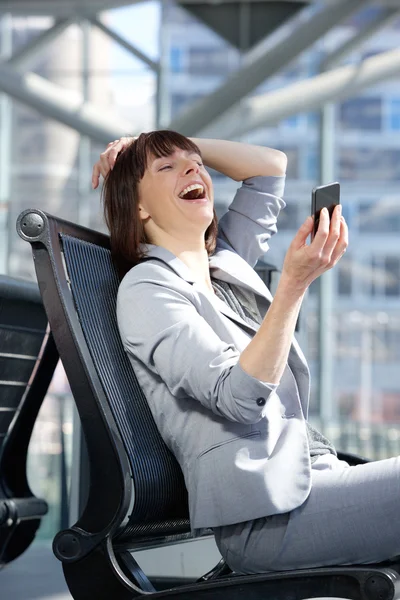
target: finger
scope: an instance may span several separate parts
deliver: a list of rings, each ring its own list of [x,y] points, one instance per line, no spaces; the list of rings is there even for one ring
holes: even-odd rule
[[[99,165],[100,164],[96,163],[93,168],[92,173],[92,178],[91,180],[92,184],[92,188],[95,189],[98,187],[99,183],[100,171]]]
[[[319,222],[317,231],[312,241],[310,246],[318,253],[322,253],[323,250],[329,235],[330,219],[328,209],[324,207],[321,210],[319,216]]]
[[[106,176],[110,169],[109,156],[109,151],[106,151],[100,155],[100,159],[99,164],[100,164],[101,174],[104,176],[102,177]]]
[[[313,228],[314,221],[312,216],[308,216],[304,223],[300,227],[292,241],[292,246],[297,249],[305,245],[308,237],[311,233]]]
[[[348,227],[346,221],[342,215],[340,223],[340,235],[337,243],[332,253],[331,260],[332,265],[336,264],[346,251],[348,244]]]
[[[341,232],[341,206],[339,205],[335,207],[333,212],[329,227],[329,234],[324,247],[323,251],[324,255],[330,258],[333,251],[339,239]]]
[[[100,175],[104,178],[106,177],[110,169],[105,154],[106,153],[102,153],[98,162],[94,165],[92,175],[92,185],[93,189],[98,188]]]
[[[111,170],[114,166],[117,158],[120,152],[121,152],[131,144],[136,139],[134,138],[122,137],[121,139],[116,141],[106,152],[109,167]]]

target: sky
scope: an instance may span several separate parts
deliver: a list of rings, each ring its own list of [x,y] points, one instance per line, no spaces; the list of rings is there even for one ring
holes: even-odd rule
[[[158,31],[160,15],[160,6],[158,2],[150,1],[146,1],[131,6],[119,8],[109,12],[110,23],[117,32],[126,39],[130,41],[146,54],[152,58],[157,58],[158,54]],[[115,49],[115,60],[123,62],[127,54],[124,50]]]
[[[155,91],[155,78],[149,68],[118,45],[113,42],[111,56],[111,66],[114,72],[113,81],[113,87],[118,103],[124,111],[140,108],[142,116],[144,108],[150,104]],[[125,39],[151,58],[157,60],[159,51],[158,47],[159,25],[161,14],[159,2],[147,1],[127,7],[124,7],[108,12],[108,24]]]

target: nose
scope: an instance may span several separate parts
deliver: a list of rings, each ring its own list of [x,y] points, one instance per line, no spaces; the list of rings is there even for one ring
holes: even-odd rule
[[[184,170],[186,175],[190,174],[191,172],[198,173],[200,170],[200,168],[198,164],[195,160],[188,160]]]

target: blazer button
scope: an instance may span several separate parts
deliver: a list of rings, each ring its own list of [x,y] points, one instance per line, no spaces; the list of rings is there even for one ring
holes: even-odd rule
[[[266,402],[265,398],[261,397],[259,397],[256,401],[257,405],[259,406],[263,406],[267,403]]]

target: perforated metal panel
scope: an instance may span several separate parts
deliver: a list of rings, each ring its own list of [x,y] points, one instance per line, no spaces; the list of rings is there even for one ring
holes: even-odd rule
[[[14,280],[1,275],[0,280],[0,451],[13,418],[20,405],[26,391],[46,332],[47,320],[40,298],[37,286],[28,282]]]
[[[135,492],[135,504],[128,528],[124,531],[124,537],[137,533],[136,522],[142,534],[148,529],[152,534],[157,534],[157,523],[164,522],[160,530],[164,535],[167,529],[176,532],[188,530],[187,495],[182,473],[179,466],[160,436],[144,395],[138,383],[119,336],[116,317],[116,302],[119,280],[108,249],[66,235],[62,236],[65,260],[70,280],[73,297],[87,344],[125,446],[132,468]]]

